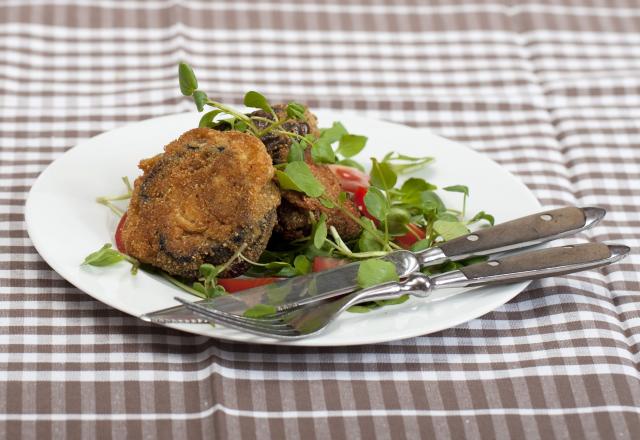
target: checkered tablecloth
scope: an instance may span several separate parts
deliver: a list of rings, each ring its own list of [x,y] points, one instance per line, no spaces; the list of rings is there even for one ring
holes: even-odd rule
[[[640,256],[640,26],[640,5],[637,1],[575,0],[508,1],[504,0],[429,1],[317,0],[188,1],[152,0],[2,0],[0,4],[0,438],[350,438],[638,438],[640,434]],[[478,319],[439,333],[397,342],[357,347],[314,349],[240,344],[199,337],[151,325],[101,304],[70,285],[47,266],[34,249],[24,228],[24,202],[33,181],[46,166],[79,141],[128,122],[192,109],[192,104],[177,93],[176,63],[187,59],[195,68],[203,88],[225,102],[239,104],[243,92],[257,88],[275,102],[293,97],[316,108],[357,110],[366,115],[425,128],[460,141],[493,158],[524,181],[545,206],[598,205],[609,210],[603,225],[583,235],[584,239],[621,242],[634,247],[630,258],[605,269],[536,282],[514,300]]]

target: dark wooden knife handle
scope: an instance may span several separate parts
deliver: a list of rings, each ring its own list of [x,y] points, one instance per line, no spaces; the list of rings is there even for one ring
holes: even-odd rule
[[[504,251],[517,244],[533,242],[534,243],[547,241],[577,230],[585,226],[586,218],[583,210],[576,207],[567,207],[539,213],[503,223],[493,227],[476,231],[472,233],[437,245],[448,258],[464,257],[470,255],[481,255]]]
[[[587,243],[526,252],[519,255],[509,256],[492,260],[484,263],[480,263],[458,269],[465,275],[469,281],[478,280],[484,280],[490,282],[492,278],[504,277],[504,282],[512,282],[521,279],[531,279],[554,275],[559,275],[599,266],[607,263],[612,254],[611,249],[607,245],[600,243]]]

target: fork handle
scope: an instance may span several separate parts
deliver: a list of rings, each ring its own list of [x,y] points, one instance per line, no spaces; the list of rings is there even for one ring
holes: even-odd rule
[[[586,243],[532,251],[472,265],[453,271],[431,277],[434,288],[447,287],[464,287],[508,283],[571,273],[607,265],[617,261],[626,256],[631,248],[621,245],[607,245],[600,243]]]
[[[476,231],[461,237],[448,241],[437,246],[417,254],[422,266],[437,264],[445,260],[458,260],[474,255],[485,255],[523,248],[538,244],[576,233],[591,227],[604,217],[606,212],[603,208],[587,207],[583,208],[571,207],[545,211],[510,221],[488,228]]]

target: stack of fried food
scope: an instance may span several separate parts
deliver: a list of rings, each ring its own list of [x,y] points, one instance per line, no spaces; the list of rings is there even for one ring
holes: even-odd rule
[[[334,226],[345,240],[357,237],[361,227],[338,208],[327,208],[316,199],[294,191],[281,191],[274,179],[275,170],[273,165],[286,162],[292,140],[286,135],[268,134],[259,139],[252,135],[235,131],[221,131],[208,128],[197,128],[188,131],[166,146],[163,153],[141,161],[139,165],[144,174],[137,178],[122,233],[122,239],[128,254],[144,263],[157,267],[171,274],[187,278],[197,278],[199,266],[205,263],[223,264],[240,251],[245,258],[235,260],[220,276],[237,277],[249,268],[248,260],[257,261],[270,243],[280,245],[309,235],[313,218],[318,218],[322,212],[327,216],[327,226]],[[315,177],[321,182],[329,199],[337,199],[341,191],[339,180],[326,165],[314,164],[309,153],[304,157]],[[308,134],[319,136],[316,117],[307,110],[304,121],[290,119],[285,122],[286,130],[304,136]],[[274,117],[258,110],[248,116],[261,118],[255,120],[256,125],[265,124],[264,119]],[[356,207],[348,197],[343,207],[355,216],[360,216]],[[272,107],[279,118],[286,118],[285,106],[277,105]]]

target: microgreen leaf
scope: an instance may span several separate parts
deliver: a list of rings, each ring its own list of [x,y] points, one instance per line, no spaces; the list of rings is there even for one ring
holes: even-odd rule
[[[463,223],[459,222],[448,221],[440,220],[436,220],[433,225],[434,230],[446,240],[450,240],[470,233],[468,229]]]
[[[422,193],[427,191],[431,192],[437,187],[420,178],[411,178],[404,182],[399,192],[400,199],[403,204],[409,205],[418,208],[422,208],[423,202]]]
[[[374,158],[372,158],[372,169],[370,174],[371,178],[371,184],[376,187],[380,188],[384,190],[388,190],[394,187],[397,181],[397,175],[389,165],[388,163],[384,162],[379,162]]]
[[[211,264],[206,263],[199,266],[199,275],[206,279],[210,279],[215,277],[218,275],[219,271],[217,267]]]
[[[322,213],[316,225],[314,234],[313,239],[313,244],[317,249],[321,249],[324,244],[327,237],[327,226],[326,222],[327,216],[323,213]]]
[[[217,285],[217,275],[224,270],[224,266],[215,266],[206,262],[205,264],[200,265],[199,270],[200,279],[203,283],[204,293],[207,298],[211,298],[225,294],[226,292],[223,287]],[[195,290],[199,290],[194,282],[193,287]]]
[[[315,177],[306,163],[302,161],[288,163],[284,171],[275,170],[281,188],[287,190],[287,189],[302,192],[311,197],[318,197],[323,194],[325,188]]]
[[[389,153],[384,157],[388,160],[399,160],[411,162],[421,161],[427,159],[433,159],[429,157],[420,157],[410,156],[394,152],[390,152],[392,153]]]
[[[261,109],[270,114],[272,114],[273,110],[265,97],[261,94],[255,91],[250,91],[245,94],[244,99],[244,105],[248,107],[256,108]]]
[[[467,224],[472,224],[481,220],[486,220],[489,224],[493,226],[495,221],[494,216],[493,216],[489,214],[484,211],[481,211],[475,215]]]
[[[387,199],[380,189],[374,187],[370,187],[364,197],[364,202],[368,212],[372,215],[379,220],[384,220],[389,211],[390,207]]]
[[[99,267],[109,266],[124,260],[131,264],[131,274],[135,275],[139,268],[140,264],[138,260],[130,256],[113,249],[111,244],[107,243],[99,250],[88,255],[82,263],[84,265],[89,265]]]
[[[206,294],[208,298],[212,298],[225,295],[227,294],[227,291],[223,287],[219,285],[217,285],[210,287],[206,292]]]
[[[286,111],[288,117],[294,119],[302,121],[306,120],[305,119],[305,108],[302,104],[292,101],[287,104]]]
[[[392,235],[401,235],[407,232],[407,225],[410,221],[411,217],[408,211],[404,209],[397,207],[391,207],[386,217],[385,222],[386,223],[388,232]]]
[[[112,249],[112,244],[105,244],[101,249],[88,255],[85,259],[83,263],[85,265],[89,265],[98,267],[102,267],[112,265],[117,263],[125,259],[123,255],[119,251]]]
[[[391,281],[398,281],[399,279],[394,263],[377,259],[371,259],[361,262],[358,269],[357,278],[358,285],[362,288],[365,288]]]
[[[383,251],[383,244],[377,239],[374,236],[369,230],[376,230],[376,227],[372,220],[362,216],[361,221],[369,226],[369,228],[365,228],[361,234],[358,243],[358,248],[360,252],[368,252]]]
[[[443,202],[437,194],[432,191],[424,191],[420,194],[421,204],[421,208],[425,214],[430,213],[436,214],[440,212],[445,212],[446,208]]]
[[[319,139],[329,144],[331,144],[341,139],[344,135],[348,134],[346,128],[339,122],[334,122],[330,128],[326,128],[321,130],[321,135]]]
[[[390,152],[383,158],[382,162],[386,163],[398,174],[414,171],[423,167],[434,160],[432,157],[413,157],[392,152]]]
[[[276,168],[275,173],[280,189],[285,190],[291,190],[295,191],[302,192],[302,191],[294,181],[283,171]]]
[[[437,189],[437,186],[434,185],[421,178],[412,177],[408,179],[402,184],[401,189],[402,192],[407,193],[415,192],[430,191]]]
[[[288,162],[303,161],[304,157],[305,146],[298,142],[293,140],[291,144],[287,160]]]
[[[336,152],[346,157],[351,157],[357,155],[365,146],[368,138],[365,136],[349,134],[344,134],[340,139],[338,148]]]
[[[252,307],[246,310],[242,315],[249,318],[260,318],[268,316],[273,314],[277,312],[277,308],[272,305],[264,304],[259,303]]]
[[[330,164],[335,163],[336,159],[335,153],[333,149],[329,143],[321,139],[312,145],[311,150],[311,154],[314,162],[319,163],[326,163]]]
[[[179,63],[179,81],[181,93],[186,96],[191,96],[195,92],[198,87],[198,83],[194,73],[192,69],[188,64],[184,63]]]
[[[427,249],[432,246],[432,240],[426,238],[416,242],[411,246],[411,250],[415,252]]]
[[[203,111],[205,105],[208,99],[207,95],[204,91],[196,90],[193,94],[193,98],[199,112]]]
[[[442,212],[444,213],[439,213],[437,216],[437,220],[440,220],[452,222],[458,222],[459,220],[457,216],[451,213],[447,212]]]
[[[346,309],[349,311],[347,312],[356,313],[367,313],[371,311],[372,310],[370,307],[359,305],[354,305]]]
[[[206,112],[201,118],[199,123],[199,127],[211,127],[213,123],[214,118],[219,114],[222,113],[221,110],[211,110],[213,111]]]
[[[461,185],[454,185],[452,186],[444,187],[443,190],[450,192],[456,192],[464,194],[465,196],[469,196],[469,190],[467,186]]]
[[[236,119],[234,123],[234,130],[237,131],[245,133],[248,128],[248,127],[247,123],[241,120]]]
[[[311,272],[311,262],[305,255],[299,255],[295,257],[293,265],[296,270],[297,275],[303,275],[307,274]]]

